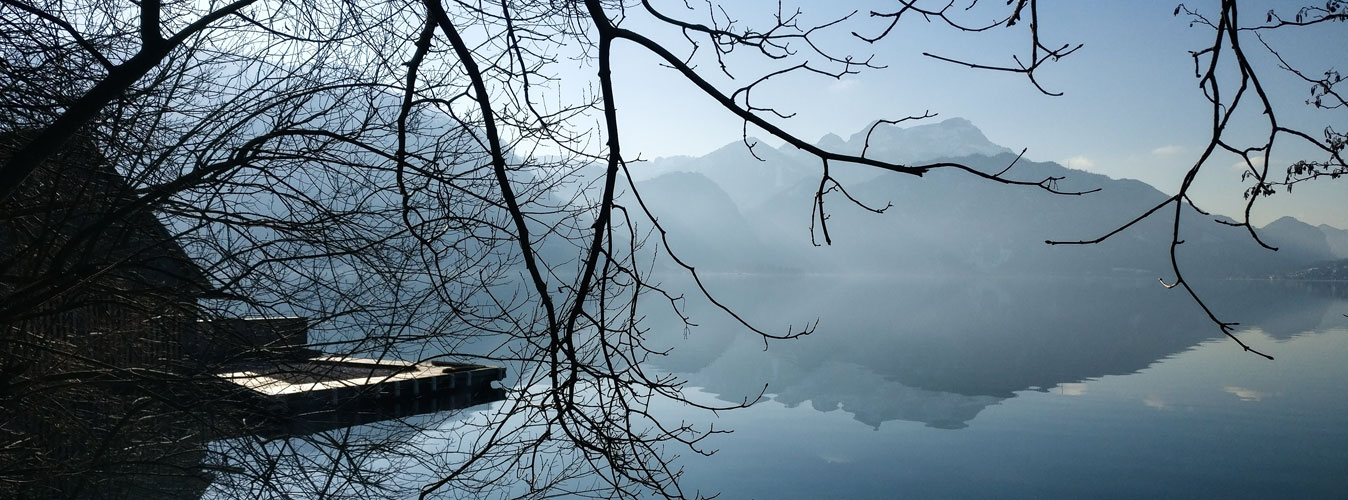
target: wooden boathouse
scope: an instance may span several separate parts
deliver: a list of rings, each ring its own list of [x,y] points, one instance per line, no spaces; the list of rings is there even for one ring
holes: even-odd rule
[[[0,409],[0,498],[97,498],[120,491],[128,498],[198,498],[212,479],[197,467],[210,441],[247,436],[284,437],[466,407],[504,399],[504,391],[493,384],[505,376],[503,368],[442,362],[360,358],[312,349],[306,318],[205,318],[203,300],[221,297],[208,273],[196,264],[172,231],[88,137],[78,137],[24,179],[10,198],[0,200]],[[0,164],[25,140],[25,131],[0,133]]]
[[[363,359],[310,349],[308,321],[302,318],[200,318],[199,301],[215,293],[210,277],[191,258],[151,208],[138,205],[136,191],[108,162],[90,139],[77,137],[60,153],[29,175],[10,199],[0,200],[0,384],[28,391],[8,396],[21,412],[3,422],[1,438],[23,439],[32,434],[67,435],[72,417],[53,423],[50,416],[73,408],[88,415],[89,426],[123,413],[135,399],[132,395],[151,372],[177,385],[158,394],[204,393],[184,384],[223,389],[232,397],[253,403],[275,419],[304,421],[319,414],[333,423],[444,410],[502,398],[492,383],[504,378],[503,368],[433,361],[415,362],[391,359]],[[24,131],[0,135],[0,160],[22,141]],[[104,390],[121,383],[125,389]]]

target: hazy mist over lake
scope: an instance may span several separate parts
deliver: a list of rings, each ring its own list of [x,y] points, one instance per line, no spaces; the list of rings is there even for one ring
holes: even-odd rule
[[[779,334],[819,322],[813,336],[767,344],[706,301],[678,267],[657,258],[659,284],[684,296],[683,311],[696,326],[686,328],[658,297],[645,301],[649,336],[672,351],[651,364],[685,378],[709,404],[734,405],[763,396],[753,408],[708,419],[689,411],[688,417],[737,431],[716,441],[723,453],[689,466],[691,479],[735,498],[1018,498],[1035,497],[1132,498],[1139,496],[1207,498],[1325,497],[1347,485],[1336,471],[1348,470],[1348,433],[1338,424],[1348,401],[1331,383],[1347,373],[1340,362],[1348,348],[1348,289],[1339,283],[1270,279],[1347,257],[1338,243],[1345,231],[1284,218],[1264,227],[1261,235],[1280,251],[1259,249],[1244,232],[1192,212],[1184,219],[1181,263],[1217,316],[1241,323],[1236,334],[1279,358],[1272,362],[1240,351],[1181,290],[1160,286],[1170,276],[1168,219],[1149,220],[1101,246],[1047,246],[1044,239],[1089,239],[1112,229],[1166,196],[1148,185],[1021,159],[1014,170],[1024,179],[1062,176],[1061,189],[1103,189],[1081,197],[965,182],[952,173],[934,172],[917,184],[906,178],[843,168],[849,194],[887,213],[868,213],[834,192],[828,200],[832,245],[825,245],[817,222],[812,245],[809,220],[819,176],[807,159],[759,145],[752,156],[742,144],[732,144],[705,157],[665,159],[633,168],[644,200],[667,231],[673,253],[698,269],[715,297],[757,327]],[[966,121],[957,119],[903,129],[880,126],[877,135],[906,161],[934,161],[919,145],[937,136],[962,155],[960,161],[995,173],[1015,160]],[[850,143],[834,136],[832,146],[846,148]]]
[[[671,347],[670,355],[651,359],[652,370],[685,378],[694,400],[708,406],[732,406],[761,397],[751,408],[715,413],[680,405],[662,404],[653,409],[678,420],[735,431],[701,443],[717,454],[685,460],[686,483],[727,498],[1089,498],[1333,498],[1345,485],[1348,397],[1339,385],[1348,374],[1348,288],[1340,283],[1244,280],[1211,282],[1210,302],[1219,313],[1243,320],[1237,336],[1278,357],[1273,363],[1243,352],[1202,317],[1196,306],[1150,280],[1133,278],[998,277],[946,279],[897,275],[761,275],[712,273],[705,280],[718,298],[759,327],[775,332],[818,320],[816,333],[793,341],[765,343],[694,293],[686,275],[657,276],[664,287],[689,294],[683,311],[698,323],[688,329],[658,301],[648,302],[647,335],[653,348]],[[407,445],[438,448],[473,438],[474,411],[445,422],[426,417],[442,430],[415,439]],[[321,465],[331,452],[300,441],[307,458]],[[414,483],[425,470],[384,470]],[[394,433],[376,425],[356,433]]]
[[[1241,322],[1237,335],[1278,358],[1273,363],[1240,351],[1180,289],[1165,289],[1167,220],[1150,221],[1101,246],[1047,246],[1044,239],[1096,236],[1164,195],[1139,181],[1117,180],[1048,163],[1017,162],[1024,177],[1063,176],[1062,188],[1104,190],[1083,197],[1057,196],[1034,189],[969,183],[941,171],[929,175],[918,188],[910,179],[851,168],[837,173],[856,198],[888,208],[884,214],[869,213],[836,196],[829,198],[831,245],[822,245],[821,227],[810,242],[811,195],[819,182],[809,162],[787,150],[755,149],[762,162],[737,143],[704,157],[664,159],[632,167],[643,200],[667,232],[672,251],[695,268],[714,297],[755,326],[776,335],[813,327],[811,336],[767,343],[702,297],[687,271],[674,264],[648,221],[636,220],[652,282],[668,292],[693,325],[684,324],[664,296],[648,292],[640,300],[646,341],[669,354],[649,359],[650,369],[685,379],[696,401],[713,407],[757,402],[747,409],[712,414],[678,405],[656,407],[675,418],[735,431],[705,442],[717,455],[686,460],[688,484],[726,498],[1134,498],[1142,496],[1200,498],[1326,497],[1348,485],[1338,471],[1348,470],[1348,430],[1339,424],[1348,400],[1334,383],[1348,374],[1341,361],[1348,352],[1348,288],[1339,283],[1282,279],[1283,274],[1347,256],[1343,230],[1285,219],[1265,227],[1267,238],[1283,247],[1277,254],[1257,248],[1239,230],[1190,216],[1183,227],[1192,242],[1181,256],[1210,307],[1222,318]],[[880,128],[879,154],[937,154],[917,146],[938,137],[966,156],[960,161],[994,171],[1015,159],[965,120],[907,128]],[[472,413],[443,424],[427,443],[453,442],[476,417]],[[465,354],[494,345],[486,338],[454,346]],[[419,469],[387,472],[415,482]]]
[[[756,406],[711,418],[683,408],[686,418],[736,430],[709,445],[722,449],[715,457],[689,463],[689,479],[732,498],[1135,498],[1140,495],[1162,498],[1331,498],[1344,488],[1348,431],[1341,425],[1348,399],[1337,385],[1348,373],[1342,361],[1348,353],[1348,287],[1332,283],[1229,281],[1213,283],[1211,301],[1221,313],[1243,320],[1238,335],[1278,357],[1273,363],[1243,352],[1217,331],[1193,304],[1145,279],[999,278],[941,280],[895,277],[763,277],[724,275],[712,279],[724,300],[763,328],[819,317],[817,334],[765,346],[704,303],[688,308],[702,322],[683,339],[676,324],[652,328],[677,348],[656,365],[687,378],[706,404],[735,404],[764,394]]]
[[[0,499],[141,500],[348,499],[723,499],[1348,498],[1348,233],[1345,53],[1348,1],[1218,0],[1198,3],[891,0],[887,2],[524,0],[496,2],[3,0],[0,8],[0,352]]]

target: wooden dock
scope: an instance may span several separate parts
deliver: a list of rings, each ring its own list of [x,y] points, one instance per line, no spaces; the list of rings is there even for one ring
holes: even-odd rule
[[[504,399],[504,390],[492,387],[492,382],[504,379],[506,369],[499,367],[436,361],[418,363],[396,360],[384,360],[335,356],[320,356],[306,359],[272,359],[244,361],[230,366],[216,376],[245,393],[271,423],[268,434],[304,434],[389,419],[468,407]]]

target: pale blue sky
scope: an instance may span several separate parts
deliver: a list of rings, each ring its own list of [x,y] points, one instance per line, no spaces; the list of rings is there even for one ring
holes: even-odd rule
[[[775,123],[811,141],[831,132],[847,137],[876,119],[890,119],[931,111],[941,118],[967,117],[994,142],[1015,149],[1028,148],[1027,157],[1119,177],[1137,178],[1171,193],[1206,144],[1210,110],[1199,91],[1188,51],[1211,43],[1210,29],[1189,26],[1189,18],[1173,16],[1175,1],[1104,2],[1048,2],[1040,8],[1041,38],[1051,47],[1068,42],[1085,44],[1079,52],[1043,69],[1038,76],[1045,88],[1066,93],[1061,98],[1041,95],[1020,75],[973,70],[921,56],[923,50],[990,64],[1012,64],[1011,54],[1025,54],[1025,32],[1002,29],[982,34],[961,33],[914,18],[902,22],[891,37],[870,47],[854,40],[845,28],[823,41],[874,55],[889,68],[839,80],[814,75],[788,79],[759,91],[754,97],[798,115]],[[625,156],[650,158],[683,154],[702,155],[739,138],[741,124],[672,71],[657,66],[654,58],[629,44],[618,46],[619,64],[615,68]],[[1326,181],[1316,186],[1298,186],[1293,197],[1281,195],[1259,202],[1253,220],[1261,225],[1285,214],[1313,223],[1348,227],[1348,204],[1340,202],[1343,185]],[[1268,37],[1314,72],[1333,67],[1348,70],[1342,47],[1348,47],[1348,25],[1337,23],[1292,37]],[[1315,112],[1302,104],[1310,88],[1264,61],[1266,84],[1286,101],[1279,119],[1318,132],[1327,124],[1345,131],[1344,113]],[[1207,208],[1233,216],[1243,207],[1236,156],[1216,157],[1205,170],[1196,199]],[[770,67],[753,58],[743,58],[732,83],[704,59],[698,70],[727,86],[758,77]],[[839,2],[800,2],[808,23],[843,13]],[[891,9],[891,2],[866,2],[851,29],[876,33],[884,23],[865,18],[866,9]],[[1284,2],[1242,3],[1242,15],[1249,22],[1262,21],[1267,10]],[[770,13],[776,5],[735,3],[745,17]],[[1190,2],[1190,6],[1215,13],[1217,2]],[[1275,171],[1293,161],[1285,148]],[[993,2],[988,6],[1001,8],[1005,2]]]

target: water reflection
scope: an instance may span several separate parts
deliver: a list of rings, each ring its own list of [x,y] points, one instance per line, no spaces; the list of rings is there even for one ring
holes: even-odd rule
[[[3,433],[19,436],[0,451],[0,497],[32,499],[122,499],[183,500],[209,498],[307,497],[362,488],[383,494],[395,487],[411,492],[419,482],[395,475],[401,455],[446,457],[445,444],[426,438],[428,432],[443,440],[447,435],[438,428],[471,412],[467,409],[505,399],[502,389],[453,393],[404,401],[349,405],[322,411],[276,416],[238,400],[201,398],[199,386],[184,380],[166,389],[177,396],[152,401],[139,390],[115,385],[84,384],[67,390],[47,393],[41,405],[6,409]]]
[[[200,415],[175,409],[172,404],[145,394],[180,394],[172,384],[121,380],[105,375],[73,383],[39,386],[41,390],[22,391],[23,385],[14,384],[3,394],[0,427],[0,498],[125,498],[174,499],[199,497],[211,479],[199,466],[204,454],[206,438]]]
[[[481,413],[489,410],[489,404],[503,399],[499,389],[469,401],[460,398],[442,401],[441,412],[393,415],[387,407],[341,416],[330,415],[293,423],[285,429],[273,428],[271,434],[242,436],[210,442],[206,467],[229,472],[218,475],[199,498],[210,500],[266,498],[416,498],[420,488],[438,478],[432,471],[452,470],[471,456],[473,439],[484,431]]]
[[[669,340],[676,352],[657,363],[726,402],[738,402],[756,396],[767,383],[767,397],[791,408],[806,403],[819,412],[841,409],[872,428],[891,420],[915,421],[937,428],[962,429],[987,408],[1028,389],[1080,396],[1088,389],[1079,381],[1136,372],[1221,333],[1181,291],[1163,289],[1154,280],[1008,279],[952,280],[897,278],[807,276],[788,278],[725,277],[719,285],[727,302],[745,304],[748,317],[800,323],[810,317],[788,318],[783,312],[817,313],[821,323],[816,334],[798,341],[773,343],[765,352],[761,339],[741,333],[704,306],[690,304],[694,317],[705,322],[687,336]],[[1343,320],[1345,287],[1334,283],[1225,281],[1200,284],[1209,303],[1224,318],[1258,326],[1273,339],[1285,339]],[[1241,389],[1244,399],[1258,394]]]
[[[1341,325],[1276,339],[1255,326],[1242,332],[1242,339],[1275,349],[1280,359],[1271,362],[1243,353],[1227,339],[1208,340],[1168,356],[1135,373],[1088,378],[1041,390],[1020,391],[981,411],[960,431],[937,429],[928,424],[897,419],[873,427],[845,410],[817,411],[812,404],[793,407],[771,399],[742,412],[727,412],[714,419],[717,426],[736,430],[716,444],[721,450],[712,457],[689,462],[685,482],[730,498],[862,498],[973,499],[1066,498],[1121,499],[1144,498],[1242,499],[1289,498],[1340,498],[1348,486],[1348,429],[1343,424],[1348,404],[1341,382],[1348,378],[1348,330]]]
[[[1255,481],[1245,496],[1274,495],[1290,484],[1310,493],[1331,491],[1348,462],[1341,450],[1348,442],[1338,416],[1348,411],[1338,379],[1328,367],[1348,353],[1348,332],[1326,340],[1323,332],[1343,323],[1348,289],[1333,283],[1223,282],[1202,285],[1212,306],[1224,317],[1246,323],[1242,335],[1281,359],[1270,363],[1243,353],[1217,331],[1186,298],[1151,281],[1011,280],[936,280],[814,276],[778,278],[721,276],[714,289],[746,316],[778,325],[821,319],[817,334],[794,342],[775,342],[766,352],[760,339],[741,332],[703,304],[691,303],[687,312],[702,324],[685,337],[677,324],[653,314],[648,325],[655,341],[677,347],[659,366],[684,376],[702,393],[731,403],[754,397],[767,385],[767,401],[716,424],[738,432],[716,443],[722,454],[688,460],[690,487],[727,493],[726,498],[912,497],[925,498],[1046,497],[1079,498],[1158,496],[1197,484],[1216,492],[1251,486],[1231,476]],[[452,470],[483,425],[465,413],[441,412],[412,417],[371,413],[356,420],[324,419],[274,431],[267,437],[220,433],[196,420],[121,435],[138,440],[135,448],[115,443],[76,451],[135,450],[131,455],[102,454],[100,459],[153,465],[137,473],[78,459],[85,472],[46,477],[42,486],[65,496],[106,497],[108,492],[125,492],[125,498],[200,498],[302,497],[340,482],[339,493],[354,497],[411,496],[439,470]],[[680,421],[686,407],[662,415]],[[1226,466],[1204,466],[1218,456]]]

